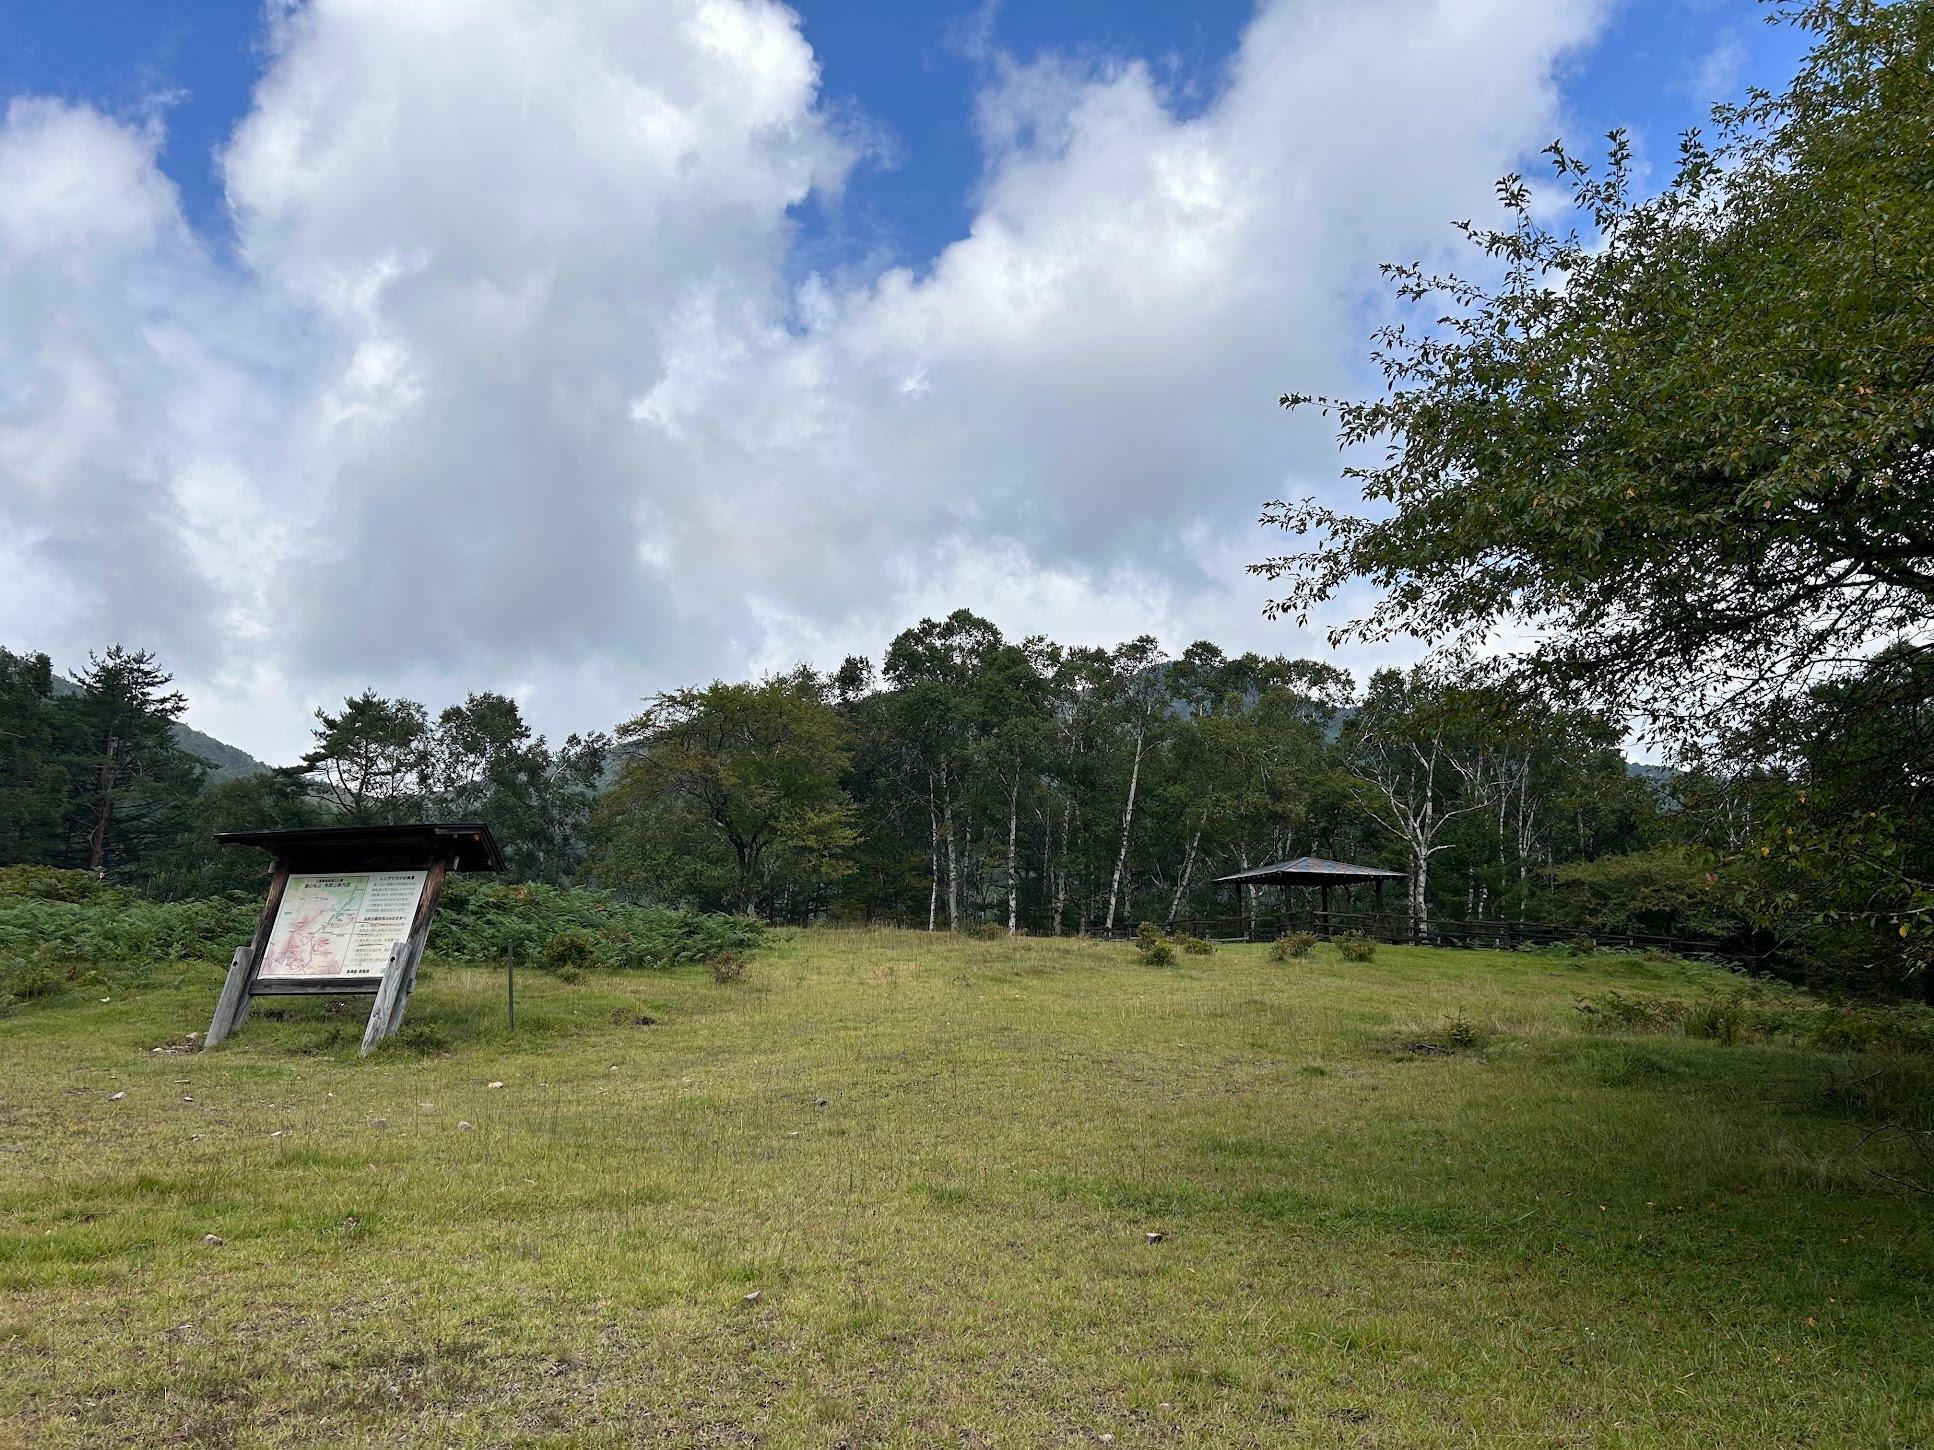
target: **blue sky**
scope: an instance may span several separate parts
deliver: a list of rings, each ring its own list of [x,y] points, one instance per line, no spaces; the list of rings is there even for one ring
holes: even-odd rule
[[[1459,262],[1450,223],[1487,214],[1494,180],[1561,134],[1590,148],[1617,123],[1661,172],[1710,100],[1789,75],[1801,47],[1752,0],[1323,0],[809,4],[794,13],[768,0],[314,0],[264,11],[252,0],[0,0],[0,646],[48,650],[63,667],[114,641],[156,649],[190,695],[190,723],[274,761],[299,753],[313,708],[367,687],[440,705],[482,688],[512,693],[546,732],[609,727],[652,690],[871,653],[920,616],[971,606],[1009,632],[1105,646],[1139,635],[1325,658],[1359,674],[1417,657],[1414,640],[1330,654],[1323,628],[1265,621],[1266,588],[1242,567],[1275,545],[1255,525],[1264,498],[1307,495],[1353,503],[1322,419],[1279,412],[1280,391],[1361,391],[1384,260]]]
[[[997,54],[1026,58],[1046,51],[1105,60],[1132,57],[1149,61],[1185,110],[1212,97],[1254,5],[1243,0],[1043,0],[1003,6],[892,0],[795,5],[821,68],[823,94],[882,129],[887,154],[857,169],[837,207],[803,207],[799,218],[814,258],[885,250],[897,261],[919,267],[965,230],[981,165],[973,105]],[[0,51],[0,95],[47,94],[88,101],[122,116],[161,115],[168,133],[161,161],[196,225],[218,238],[228,230],[214,155],[245,112],[262,59],[261,0],[0,0],[7,43]],[[1765,7],[1753,0],[1622,0],[1598,42],[1566,66],[1564,91],[1575,140],[1593,142],[1613,125],[1628,125],[1669,162],[1671,141],[1685,127],[1703,122],[1706,105],[1752,83],[1778,85],[1802,50],[1792,30],[1764,23]]]

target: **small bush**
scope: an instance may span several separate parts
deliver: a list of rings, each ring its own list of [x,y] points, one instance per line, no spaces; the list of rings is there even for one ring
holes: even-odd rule
[[[1594,939],[1584,934],[1577,934],[1566,940],[1563,950],[1567,956],[1580,957],[1594,954],[1598,948]]]
[[[1372,939],[1360,932],[1350,931],[1337,934],[1332,941],[1339,955],[1346,961],[1367,962],[1374,960],[1378,944]]]
[[[32,1000],[57,995],[67,984],[67,976],[50,965],[30,962],[17,964],[0,973],[0,993],[19,1000]]]
[[[1189,955],[1204,956],[1212,954],[1215,949],[1214,944],[1200,937],[1184,934],[1177,934],[1170,939],[1173,944]]]
[[[738,953],[728,952],[714,957],[709,964],[714,983],[725,985],[738,982],[744,977],[747,966],[746,959]]]
[[[1136,930],[1135,945],[1140,960],[1145,964],[1161,966],[1171,965],[1176,959],[1176,945],[1164,935],[1162,931],[1151,922],[1142,922]]]
[[[1305,931],[1298,931],[1281,936],[1271,947],[1271,961],[1283,962],[1293,959],[1305,959],[1310,957],[1319,940],[1313,933]]]
[[[1745,1028],[1745,1016],[1741,999],[1736,996],[1710,997],[1693,1004],[1684,1017],[1684,1033],[1689,1037],[1716,1041],[1729,1045],[1739,1042]]]
[[[537,966],[542,970],[561,974],[567,971],[580,971],[601,965],[600,939],[590,930],[571,928],[558,932],[547,939],[537,953]]]
[[[963,927],[960,934],[968,939],[978,941],[993,941],[1001,939],[1006,933],[1002,926],[994,922],[976,922]]]

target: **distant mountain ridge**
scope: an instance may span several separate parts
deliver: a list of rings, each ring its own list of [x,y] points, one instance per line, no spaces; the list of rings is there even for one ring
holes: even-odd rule
[[[239,778],[268,772],[270,767],[238,748],[216,739],[177,720],[172,727],[177,746],[210,766],[210,780],[217,781]],[[53,694],[64,697],[82,694],[81,687],[68,677],[56,673],[52,678]]]

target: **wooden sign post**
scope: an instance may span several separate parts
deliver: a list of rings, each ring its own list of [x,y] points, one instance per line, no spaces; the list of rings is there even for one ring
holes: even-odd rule
[[[450,871],[501,871],[503,860],[488,828],[480,823],[429,823],[399,826],[327,827],[218,834],[219,843],[257,846],[273,853],[275,866],[264,908],[251,943],[236,950],[202,1049],[213,1048],[243,1025],[253,998],[266,995],[371,994],[375,998],[360,1050],[364,1057],[397,1031],[407,1006],[442,885]]]

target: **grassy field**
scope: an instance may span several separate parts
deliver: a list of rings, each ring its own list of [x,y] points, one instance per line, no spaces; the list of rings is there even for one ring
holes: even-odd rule
[[[501,974],[451,966],[427,972],[402,1038],[367,1063],[353,1055],[367,1001],[271,1003],[218,1053],[155,1051],[206,1025],[220,973],[197,966],[132,995],[33,1004],[0,1023],[0,1443],[1186,1445],[1916,1444],[1934,1442],[1934,1210],[1876,1173],[1900,1170],[1847,1088],[1888,1066],[1814,1050],[1615,1032],[1575,1008],[1580,996],[1696,994],[1723,974],[1675,962],[1384,949],[1374,963],[1270,962],[1263,948],[1232,948],[1154,969],[1121,946],[822,931],[782,939],[725,986],[702,969],[559,980],[519,974],[519,1032],[504,1028]]]

